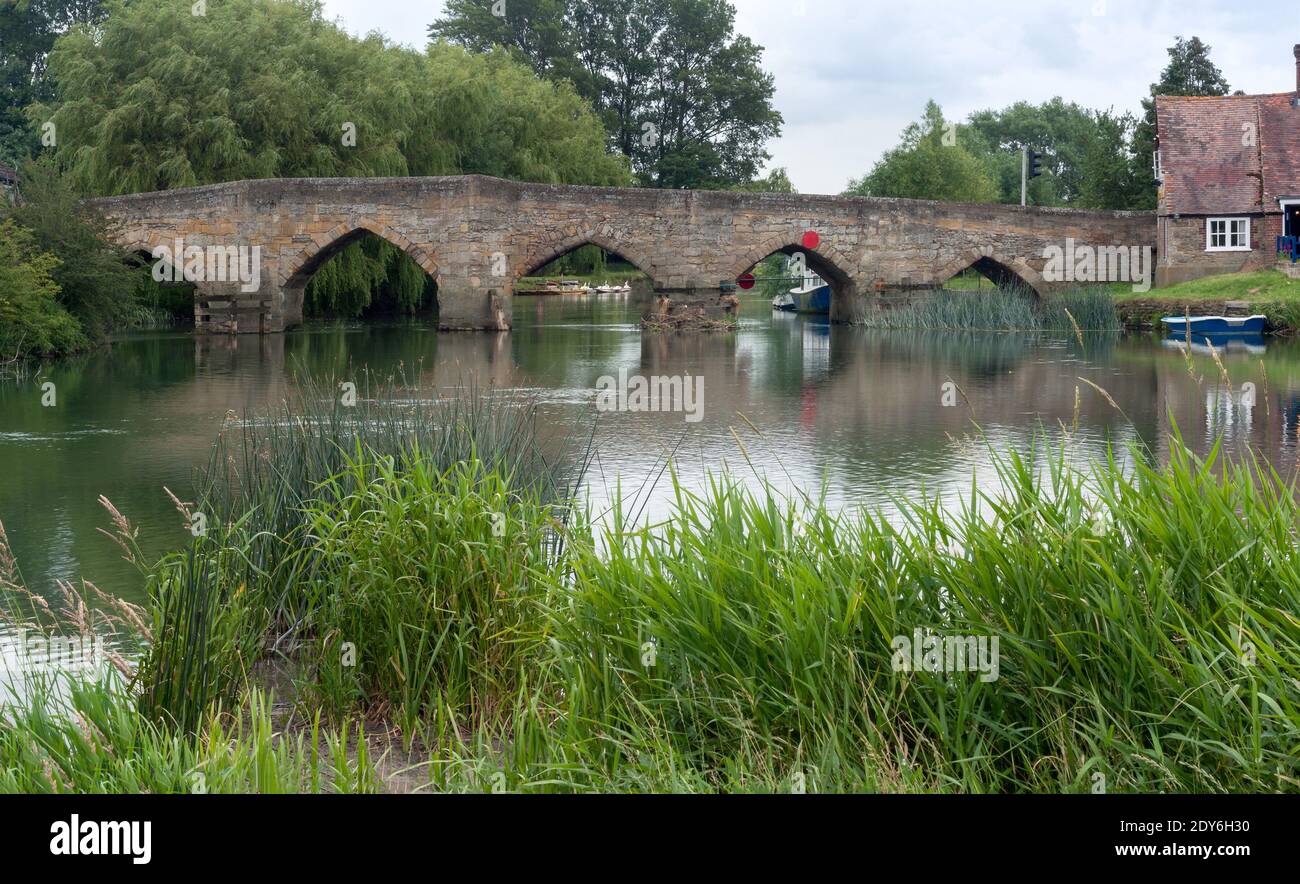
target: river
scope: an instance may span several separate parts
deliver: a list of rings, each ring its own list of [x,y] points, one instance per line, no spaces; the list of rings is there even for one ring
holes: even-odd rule
[[[993,480],[989,448],[1027,447],[1037,435],[1056,439],[1078,419],[1070,451],[1082,462],[1103,455],[1108,439],[1123,446],[1139,438],[1161,453],[1170,411],[1187,440],[1203,452],[1221,435],[1234,446],[1252,445],[1288,476],[1295,470],[1300,413],[1300,344],[1270,340],[1264,353],[1228,351],[1222,356],[1230,384],[1209,356],[1185,357],[1149,336],[1109,336],[1084,342],[1052,334],[889,332],[830,325],[823,320],[776,313],[751,293],[735,334],[643,334],[638,325],[642,295],[517,297],[512,332],[439,332],[426,321],[317,324],[281,336],[199,337],[183,331],[130,334],[102,352],[48,367],[36,380],[0,382],[0,516],[28,586],[50,596],[58,579],[89,579],[105,590],[139,601],[142,581],[99,529],[110,524],[97,499],[103,494],[137,526],[142,546],[152,554],[181,546],[189,538],[163,486],[184,497],[225,416],[278,402],[298,371],[340,375],[352,364],[390,372],[401,366],[427,390],[467,382],[538,400],[550,444],[563,428],[596,429],[590,490],[597,503],[608,498],[619,480],[628,496],[644,489],[672,450],[680,480],[694,488],[723,466],[744,477],[763,471],[780,487],[822,488],[834,505],[890,506],[895,497],[929,493],[955,498]],[[630,376],[691,376],[703,384],[698,423],[679,412],[596,412],[596,384],[602,376],[617,377],[622,368]],[[647,516],[663,514],[669,489],[666,476],[648,492]],[[41,383],[55,383],[56,404],[43,406]],[[1117,408],[1079,377],[1106,389]]]

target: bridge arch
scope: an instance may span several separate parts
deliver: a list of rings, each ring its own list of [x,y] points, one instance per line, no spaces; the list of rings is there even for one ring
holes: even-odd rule
[[[721,282],[732,282],[771,255],[779,253],[787,255],[804,253],[807,268],[818,275],[831,286],[830,320],[834,322],[850,322],[856,314],[858,289],[856,280],[849,268],[856,268],[856,262],[824,240],[813,250],[798,243],[801,233],[793,236],[784,235],[770,238],[746,252],[744,256],[729,266],[728,274]]]
[[[364,219],[354,223],[340,223],[325,233],[315,236],[296,253],[292,255],[286,265],[282,263],[280,271],[280,283],[282,287],[293,290],[304,287],[316,271],[345,247],[357,241],[367,233],[376,235],[402,250],[418,264],[436,283],[438,279],[439,267],[431,254],[423,247],[415,244],[401,232],[384,224],[368,219]]]
[[[960,256],[941,265],[932,275],[931,282],[937,288],[941,288],[950,278],[972,267],[999,287],[1022,287],[1040,297],[1046,293],[1046,280],[1023,258],[1007,258],[990,248],[968,250]]]
[[[583,246],[594,245],[608,253],[624,260],[652,279],[656,277],[649,258],[638,248],[621,243],[593,228],[558,240],[546,240],[533,243],[522,259],[515,264],[511,278],[512,282],[530,275],[555,260]]]
[[[748,250],[734,263],[730,265],[728,274],[722,281],[731,282],[773,254],[780,253],[791,255],[801,251],[806,257],[808,267],[830,283],[837,294],[850,292],[856,287],[850,269],[856,266],[856,262],[849,256],[841,252],[825,240],[815,249],[810,249],[799,244],[802,233],[775,236]]]

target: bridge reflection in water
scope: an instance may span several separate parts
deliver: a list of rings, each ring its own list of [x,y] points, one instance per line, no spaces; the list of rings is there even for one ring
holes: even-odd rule
[[[226,414],[273,405],[290,390],[295,370],[346,377],[363,365],[388,373],[402,368],[427,391],[471,383],[504,396],[537,398],[545,444],[555,449],[575,424],[594,429],[600,460],[591,482],[594,498],[605,499],[621,477],[625,491],[637,490],[667,452],[676,450],[679,476],[690,487],[701,487],[706,472],[726,466],[742,477],[763,472],[780,487],[825,488],[832,504],[890,506],[890,495],[941,494],[955,498],[968,492],[972,473],[989,482],[989,449],[974,437],[973,417],[993,447],[1026,446],[1037,433],[1055,439],[1074,424],[1076,388],[1081,398],[1073,453],[1081,462],[1100,456],[1107,441],[1148,440],[1163,458],[1170,411],[1189,442],[1204,451],[1222,434],[1232,449],[1257,448],[1287,476],[1296,470],[1300,421],[1300,344],[1273,341],[1264,356],[1225,354],[1229,385],[1208,356],[1193,356],[1194,380],[1183,356],[1149,339],[1093,338],[1082,351],[1076,341],[1051,336],[873,331],[794,316],[774,316],[761,298],[745,301],[740,329],[731,334],[643,334],[637,325],[643,294],[516,299],[513,331],[454,335],[420,322],[313,326],[284,335],[223,337],[154,332],[121,342],[110,351],[49,369],[60,396],[58,408],[42,408],[37,386],[0,383],[0,513],[30,584],[48,592],[55,577],[88,577],[107,589],[138,588],[138,579],[95,528],[107,522],[95,499],[104,493],[139,526],[146,549],[157,552],[187,540],[162,486],[184,495]],[[672,412],[595,414],[596,380],[622,370],[633,376],[697,376],[703,383],[702,420],[695,424]],[[653,516],[665,512],[667,492],[660,486],[646,511]],[[950,380],[962,390],[954,405],[944,405],[944,384]],[[1123,414],[1078,377],[1104,387]],[[1241,403],[1246,383],[1255,384],[1253,405]],[[739,452],[738,436],[754,467]]]

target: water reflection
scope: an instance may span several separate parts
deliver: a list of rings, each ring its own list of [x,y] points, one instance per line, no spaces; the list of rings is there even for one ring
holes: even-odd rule
[[[1186,438],[1204,451],[1219,437],[1234,451],[1253,446],[1289,476],[1295,470],[1300,419],[1300,344],[1270,341],[1265,349],[1224,348],[1216,355],[1172,349],[1153,338],[1106,336],[1085,339],[1024,334],[872,331],[772,311],[762,297],[745,304],[740,329],[732,334],[642,334],[637,325],[646,294],[517,298],[513,332],[440,333],[425,322],[320,325],[283,336],[215,338],[160,332],[122,340],[109,351],[53,367],[36,382],[0,384],[0,513],[30,586],[48,594],[56,578],[89,577],[105,588],[139,598],[139,577],[95,529],[108,523],[95,500],[104,494],[137,524],[144,548],[154,553],[181,545],[189,535],[161,489],[187,493],[193,468],[203,462],[225,414],[264,407],[283,398],[296,371],[343,377],[363,366],[387,373],[402,372],[428,390],[467,383],[540,400],[547,444],[558,446],[575,422],[594,427],[598,458],[590,483],[595,499],[638,488],[672,451],[683,483],[699,488],[707,471],[728,466],[738,475],[766,474],[781,487],[825,488],[832,503],[889,506],[892,497],[931,492],[955,498],[968,492],[972,475],[990,482],[989,446],[970,441],[976,422],[991,447],[1027,446],[1036,433],[1053,438],[1077,424],[1073,454],[1082,461],[1102,456],[1108,441],[1146,440],[1163,457],[1171,414]],[[703,421],[689,424],[679,412],[595,414],[595,381],[620,370],[647,376],[692,374],[703,379]],[[41,407],[39,382],[56,383],[58,407]],[[666,511],[663,488],[646,510],[652,517]],[[947,381],[962,391],[955,405],[943,404]],[[1080,377],[1106,390],[1114,406]]]

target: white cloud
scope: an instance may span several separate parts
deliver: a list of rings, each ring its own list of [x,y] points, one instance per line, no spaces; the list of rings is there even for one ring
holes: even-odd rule
[[[776,103],[786,120],[783,136],[770,144],[773,165],[786,165],[797,188],[808,193],[840,192],[849,178],[864,174],[933,97],[953,119],[979,109],[1003,107],[1018,100],[1038,102],[1057,96],[1091,107],[1134,111],[1167,61],[1165,50],[1177,35],[1202,37],[1233,88],[1255,93],[1294,90],[1292,47],[1300,35],[1278,25],[1278,5],[1260,0],[1054,0],[736,0],[737,30],[764,47],[763,65],[776,78]],[[411,0],[325,0],[326,15],[339,18],[355,34],[378,29],[397,42],[422,48],[428,24],[441,14],[442,3]]]

